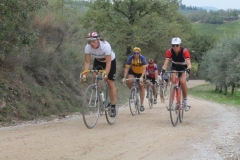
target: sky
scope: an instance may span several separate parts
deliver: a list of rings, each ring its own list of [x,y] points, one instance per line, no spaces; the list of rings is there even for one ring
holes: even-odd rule
[[[214,7],[218,9],[225,9],[223,10],[230,9],[240,9],[240,0],[182,0],[182,4],[184,4],[188,6],[198,6],[196,7],[209,6]]]

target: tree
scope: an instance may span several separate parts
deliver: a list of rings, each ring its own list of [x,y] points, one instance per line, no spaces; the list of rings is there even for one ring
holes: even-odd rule
[[[46,5],[46,0],[26,0],[22,1],[16,0],[1,0],[0,5],[0,32],[1,30],[0,39],[0,55],[3,55],[4,58],[0,59],[0,66],[5,61],[10,54],[13,54],[20,49],[23,45],[27,45],[30,46],[35,42],[37,35],[38,32],[30,25],[29,25],[32,19],[31,14],[33,12],[39,9],[43,6]]]
[[[214,44],[216,40],[216,38],[211,35],[205,35],[193,33],[191,37],[191,47],[189,47],[190,51],[191,51],[191,55],[193,60],[198,63],[198,67],[197,74],[198,77],[198,72],[200,65],[200,64],[203,59],[202,59],[206,54],[206,53],[214,47]]]
[[[182,25],[181,20],[179,25],[178,18],[183,19],[177,12],[179,3],[178,1],[145,0],[127,0],[123,1],[113,0],[112,4],[110,0],[103,1],[97,0],[92,2],[90,8],[84,17],[81,21],[84,25],[84,28],[88,29],[97,30],[103,32],[111,41],[111,42],[119,52],[129,55],[133,46],[139,46],[144,50],[142,51],[154,52],[157,57],[159,52],[163,53],[169,45],[170,39],[174,36],[178,36],[185,29],[187,24]],[[124,47],[125,51],[122,51]]]

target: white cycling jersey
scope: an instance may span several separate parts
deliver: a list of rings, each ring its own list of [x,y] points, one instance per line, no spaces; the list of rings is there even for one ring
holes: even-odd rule
[[[106,55],[111,55],[111,60],[114,60],[115,58],[115,54],[112,49],[110,45],[107,41],[98,41],[100,42],[100,46],[96,49],[92,48],[90,44],[87,44],[85,47],[85,54],[89,54],[93,55],[96,59],[99,59],[104,60]]]

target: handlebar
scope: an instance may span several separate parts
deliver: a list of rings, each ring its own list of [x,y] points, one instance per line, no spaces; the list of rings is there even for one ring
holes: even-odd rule
[[[86,70],[80,73],[80,78],[81,78],[83,74],[88,73],[101,73],[106,74],[106,71],[104,70]]]

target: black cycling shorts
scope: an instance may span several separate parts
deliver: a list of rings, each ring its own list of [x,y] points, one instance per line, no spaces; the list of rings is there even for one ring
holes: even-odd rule
[[[171,71],[172,70],[181,71],[185,71],[183,70],[187,69],[187,65],[179,65],[172,63]]]
[[[135,78],[140,78],[142,74],[138,74],[132,71],[131,67],[128,72],[128,74],[134,75]]]
[[[147,75],[146,79],[149,80],[154,84],[155,84],[155,78]]]
[[[111,61],[111,66],[110,71],[108,75],[108,79],[114,81],[115,81],[116,69],[116,61],[115,59]],[[105,69],[106,67],[106,62],[102,62],[98,60],[95,58],[94,61],[93,65],[93,69],[100,70]]]

